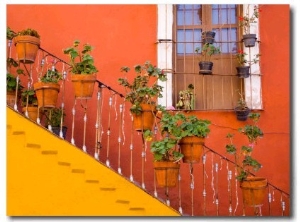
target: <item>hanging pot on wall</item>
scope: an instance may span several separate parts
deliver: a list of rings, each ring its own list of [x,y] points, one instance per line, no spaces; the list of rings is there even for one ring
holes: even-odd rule
[[[36,82],[34,85],[34,90],[35,90],[38,102],[38,107],[52,108],[56,107],[57,100],[58,98],[58,94],[60,90],[60,85],[57,83],[52,83]]]
[[[196,163],[200,162],[200,161],[202,154],[203,149],[201,148],[203,147],[205,138],[193,136],[186,136],[188,137],[183,137],[179,142],[180,148],[180,152],[184,155],[182,159],[184,163]]]
[[[240,78],[248,78],[250,75],[250,66],[238,66],[240,67],[236,67],[237,72],[237,76]]]
[[[267,180],[266,178],[258,177],[247,177],[246,180],[245,180],[240,183],[240,187],[242,190],[243,201],[244,205],[249,206],[255,207],[262,206],[266,195]]]
[[[132,113],[133,117],[133,119],[134,129],[137,131],[152,130],[155,119],[155,108],[156,106],[152,104],[148,104],[142,103],[144,104],[140,104],[142,108],[142,113],[139,115]]]
[[[206,32],[202,32],[202,40],[203,44],[210,43],[208,44],[213,44],[214,42],[215,32],[211,31],[204,31]]]
[[[177,163],[172,162],[168,161],[164,162],[160,161],[155,161],[154,164],[155,175],[157,184],[160,187],[175,187],[177,184],[179,172],[180,165]]]
[[[34,36],[25,35],[23,36],[19,35],[21,36],[16,36],[14,39],[16,48],[17,56],[18,61],[22,63],[29,64],[34,63],[38,50],[40,46],[40,39]]]
[[[237,119],[237,120],[242,121],[246,121],[250,112],[250,109],[247,107],[242,108],[238,107],[235,107],[235,111]]]
[[[255,46],[256,38],[257,40],[256,35],[257,34],[246,34],[242,36],[244,37],[243,38],[242,40],[244,43],[245,47],[253,47]]]
[[[213,74],[212,73],[213,62],[206,61],[203,61],[199,62],[199,70],[200,68],[199,74],[209,75]]]
[[[76,98],[85,99],[89,99],[93,96],[95,81],[96,83],[96,74],[72,74],[71,76],[71,80],[73,85],[74,93]]]

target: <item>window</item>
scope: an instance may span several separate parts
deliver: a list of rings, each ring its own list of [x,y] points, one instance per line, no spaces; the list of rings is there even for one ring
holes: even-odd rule
[[[239,92],[244,92],[248,106],[254,109],[258,109],[262,108],[261,97],[260,72],[260,67],[254,67],[251,74],[258,74],[245,79],[236,77],[236,70],[237,62],[235,58],[235,53],[240,49],[244,49],[241,40],[242,31],[238,26],[238,18],[243,12],[242,8],[246,7],[251,10],[252,5],[190,5],[158,5],[158,66],[166,70],[168,74],[168,83],[165,84],[166,92],[164,98],[160,100],[160,104],[175,107],[179,99],[179,91],[187,89],[189,84],[194,84],[195,104],[195,110],[231,110],[236,106],[239,95]],[[214,45],[221,48],[221,54],[212,56],[213,68],[213,75],[205,75],[199,74],[198,57],[195,51],[195,47],[202,47],[201,33],[210,30],[216,32]],[[258,45],[254,49],[257,54]],[[257,33],[259,29],[255,29]]]
[[[173,101],[179,101],[179,91],[186,89],[189,84],[193,84],[195,97],[195,110],[202,110],[231,109],[234,107],[239,95],[238,92],[242,86],[242,81],[235,74],[236,61],[233,55],[237,52],[238,45],[237,41],[238,37],[238,24],[237,17],[238,9],[237,5],[174,5],[175,12],[174,33],[173,32],[175,42],[174,57],[174,96]],[[222,54],[212,55],[213,69],[213,75],[205,75],[199,74],[199,68],[198,64],[200,55],[195,54],[195,47],[203,47],[201,36],[203,31],[212,31],[216,32],[214,45],[220,48]]]

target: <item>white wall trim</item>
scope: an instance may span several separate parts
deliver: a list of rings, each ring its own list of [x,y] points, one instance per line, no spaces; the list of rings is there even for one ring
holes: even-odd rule
[[[245,99],[249,108],[254,109],[261,109],[263,108],[262,103],[262,93],[261,80],[261,76],[255,74],[261,74],[260,63],[259,61],[258,63],[254,64],[251,65],[251,69],[250,69],[252,74],[249,78],[245,78]],[[255,55],[260,53],[259,44],[257,41],[254,47],[250,47],[250,54],[248,48],[244,46],[244,51],[249,54],[247,60],[250,60],[249,61],[253,59]],[[252,23],[250,27],[250,32],[256,34],[258,40],[260,39],[259,26],[259,17],[257,23]],[[243,10],[244,15],[245,15],[248,9],[249,9],[249,15],[252,15],[254,11],[254,5],[252,4],[244,4],[242,8],[247,9],[247,10]],[[251,59],[250,57],[251,54]]]
[[[172,82],[172,76],[173,78],[172,69],[172,45],[172,41],[163,41],[159,42],[159,40],[172,40],[172,36],[173,14],[173,8],[172,4],[160,4],[156,7],[158,7],[158,21],[157,28],[158,26],[157,35],[157,55],[158,67],[164,70],[167,75],[168,81],[166,82],[159,82],[160,85],[164,87],[163,98],[158,98],[158,104],[168,107],[172,106],[172,89],[173,91]]]

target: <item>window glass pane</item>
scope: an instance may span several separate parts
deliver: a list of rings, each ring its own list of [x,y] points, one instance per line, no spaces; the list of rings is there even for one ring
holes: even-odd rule
[[[177,25],[197,25],[201,24],[200,17],[200,5],[177,5]]]
[[[221,48],[221,52],[224,53],[235,53],[237,49],[236,48],[237,34],[237,29],[235,28],[225,28],[221,29],[213,29],[214,32],[216,32],[215,39],[216,42],[215,45]]]
[[[184,30],[180,29],[181,30],[177,30],[177,53],[180,54],[187,53],[191,54],[194,53],[195,48],[199,46],[200,46],[201,36],[201,29],[197,29],[191,30],[193,29],[188,29]]]
[[[235,24],[236,22],[236,6],[234,5],[212,5],[212,24]]]

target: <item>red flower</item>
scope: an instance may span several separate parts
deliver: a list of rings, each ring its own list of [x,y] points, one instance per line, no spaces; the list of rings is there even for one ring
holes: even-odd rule
[[[243,21],[245,19],[241,16],[240,15],[238,19],[241,21]]]

